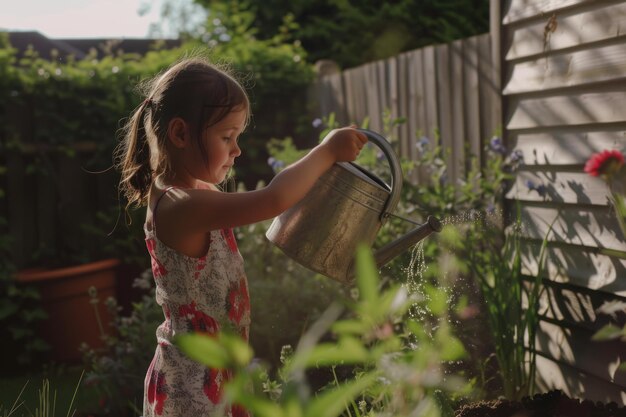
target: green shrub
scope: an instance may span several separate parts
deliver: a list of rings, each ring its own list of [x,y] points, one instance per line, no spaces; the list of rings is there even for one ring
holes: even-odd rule
[[[469,387],[462,378],[452,374],[444,374],[443,363],[460,359],[465,353],[462,345],[452,334],[445,320],[426,323],[406,319],[407,310],[413,305],[426,303],[425,299],[410,297],[402,286],[381,287],[372,256],[368,248],[361,247],[357,255],[357,277],[358,299],[350,304],[347,312],[337,304],[330,306],[302,337],[292,355],[283,359],[284,364],[278,372],[279,380],[269,379],[268,369],[261,364],[250,366],[253,351],[236,336],[221,333],[217,339],[198,334],[180,335],[176,341],[180,348],[193,359],[210,367],[233,369],[235,375],[225,388],[226,399],[243,406],[259,417],[302,416],[320,417],[380,415],[401,416],[420,415],[429,416],[452,415],[448,394],[469,395]],[[338,380],[316,392],[312,390],[306,378],[305,370],[313,368],[326,368],[331,370],[346,365],[352,366],[353,375],[345,380]],[[320,342],[320,338],[330,330],[333,336],[331,340]]]
[[[37,188],[44,188],[56,196],[67,194],[67,176],[85,181],[98,182],[98,189],[84,191],[84,195],[72,195],[72,203],[84,207],[74,224],[63,224],[66,233],[58,239],[46,238],[32,244],[38,246],[27,250],[30,258],[18,261],[18,267],[84,262],[112,255],[102,247],[123,246],[128,242],[110,243],[114,238],[106,235],[115,228],[116,221],[111,222],[114,228],[94,233],[94,225],[101,226],[101,217],[115,215],[114,220],[124,220],[119,210],[125,206],[116,193],[117,174],[111,172],[113,148],[117,145],[116,135],[123,121],[140,102],[135,85],[145,78],[155,75],[180,58],[192,54],[208,54],[210,58],[229,65],[242,79],[250,94],[255,115],[254,121],[242,138],[244,153],[237,172],[241,181],[254,185],[259,178],[267,178],[272,172],[265,162],[267,158],[265,144],[273,134],[290,135],[302,130],[301,120],[307,109],[306,90],[313,76],[312,66],[294,57],[304,53],[298,46],[269,41],[235,41],[211,51],[200,42],[192,41],[174,50],[152,50],[144,56],[133,54],[108,55],[98,59],[94,55],[80,61],[71,59],[66,63],[41,59],[32,52],[18,60],[5,37],[0,42],[0,155],[0,167],[5,166],[10,154],[24,161],[24,179]],[[26,204],[39,206],[47,203],[32,195]],[[74,165],[81,168],[65,174],[68,160],[74,160]],[[8,206],[4,202],[0,206],[2,217],[7,217]],[[55,215],[62,219],[63,214],[60,207]]]
[[[87,371],[84,381],[84,389],[95,391],[99,397],[99,405],[94,405],[94,409],[85,411],[96,411],[100,415],[120,416],[141,415],[143,404],[143,382],[156,348],[156,328],[164,321],[161,307],[156,303],[152,272],[148,269],[135,279],[134,286],[145,292],[141,300],[133,303],[130,315],[122,317],[118,306],[114,299],[98,300],[97,294],[92,294],[92,302],[105,301],[114,318],[111,329],[105,329],[103,336],[105,343],[104,349],[96,350],[86,345],[82,345],[83,358]]]

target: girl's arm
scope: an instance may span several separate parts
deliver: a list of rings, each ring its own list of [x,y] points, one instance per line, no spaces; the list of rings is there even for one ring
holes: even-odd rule
[[[169,236],[171,232],[178,237],[201,233],[217,229],[240,226],[268,219],[276,216],[295,204],[307,194],[319,177],[336,162],[355,160],[360,150],[367,141],[366,135],[352,128],[344,128],[331,131],[321,144],[312,149],[308,154],[276,175],[266,187],[255,191],[236,193],[225,193],[217,191],[198,189],[177,189],[169,192],[167,204],[159,205],[159,230]]]

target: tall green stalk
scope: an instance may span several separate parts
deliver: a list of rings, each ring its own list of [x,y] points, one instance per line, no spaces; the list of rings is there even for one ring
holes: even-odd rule
[[[510,227],[511,232],[506,236],[502,250],[492,250],[470,251],[471,265],[485,301],[487,316],[494,342],[495,356],[500,369],[505,396],[510,399],[517,399],[533,393],[536,369],[536,359],[535,340],[539,319],[539,299],[543,290],[541,276],[549,234],[552,229],[551,224],[540,248],[537,274],[529,279],[525,277],[522,271],[520,221]],[[477,243],[481,240],[488,241],[488,245],[493,245],[493,239],[482,232],[469,240]]]

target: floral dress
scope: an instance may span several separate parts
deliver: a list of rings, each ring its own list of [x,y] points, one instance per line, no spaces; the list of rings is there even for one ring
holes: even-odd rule
[[[210,232],[210,246],[206,254],[199,258],[188,257],[167,246],[158,239],[154,229],[149,231],[147,223],[144,227],[147,247],[151,258],[153,275],[156,283],[156,301],[162,307],[165,319],[156,332],[158,345],[146,376],[144,386],[144,417],[159,416],[208,416],[247,417],[248,413],[239,406],[225,404],[222,400],[222,387],[232,376],[230,371],[225,369],[210,369],[188,358],[171,341],[175,335],[186,332],[197,332],[213,335],[225,328],[236,331],[247,341],[249,332],[250,312],[247,282],[243,264],[232,229],[215,230]]]

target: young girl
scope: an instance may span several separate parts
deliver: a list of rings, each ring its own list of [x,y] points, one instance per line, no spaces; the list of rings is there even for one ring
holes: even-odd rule
[[[263,189],[238,193],[222,193],[219,188],[242,151],[238,139],[250,117],[250,105],[245,91],[231,76],[199,58],[182,60],[147,84],[146,98],[128,121],[123,139],[117,151],[118,165],[122,173],[120,187],[131,205],[148,205],[144,229],[156,287],[156,299],[163,309],[165,320],[157,330],[157,347],[145,379],[144,416],[246,416],[246,412],[239,407],[223,404],[221,396],[221,387],[231,376],[228,370],[208,369],[184,356],[171,341],[177,333],[194,331],[211,335],[227,328],[248,339],[250,314],[247,280],[232,228],[274,217],[300,200],[320,176],[336,162],[354,160],[368,139],[352,127],[334,130],[303,158],[282,171]]]

